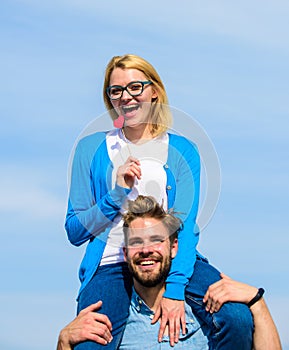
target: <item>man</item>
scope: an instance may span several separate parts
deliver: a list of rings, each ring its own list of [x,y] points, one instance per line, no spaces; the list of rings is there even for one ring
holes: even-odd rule
[[[135,201],[130,203],[129,211],[124,217],[125,244],[124,251],[125,258],[133,277],[134,287],[129,317],[120,348],[127,350],[170,348],[169,338],[166,334],[161,343],[157,342],[159,325],[152,323],[152,319],[164,292],[165,286],[164,282],[170,269],[171,261],[177,253],[178,244],[177,235],[181,223],[174,215],[168,214],[150,197],[140,197]],[[255,325],[254,340],[254,348],[258,350],[281,349],[279,337],[273,321],[262,297],[257,295],[258,289],[232,280],[223,274],[222,279],[209,287],[203,301],[207,303],[207,311],[217,312],[226,301],[237,301],[247,304],[253,300],[258,300],[251,307]],[[101,307],[101,301],[88,307],[79,314],[76,319],[63,329],[60,334],[58,344],[58,350],[72,349],[74,344],[87,340],[93,340],[104,345],[111,340],[111,324],[106,316],[95,312]],[[179,347],[190,349],[209,349],[207,335],[208,330],[204,324],[194,316],[189,305],[191,301],[188,294],[185,305],[186,313],[186,335],[180,332],[179,341],[175,345],[175,350]]]

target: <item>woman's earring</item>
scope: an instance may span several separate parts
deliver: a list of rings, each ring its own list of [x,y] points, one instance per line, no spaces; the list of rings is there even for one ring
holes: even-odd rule
[[[113,121],[113,124],[115,128],[122,128],[124,124],[124,116],[120,115],[121,116],[117,116],[119,117]]]

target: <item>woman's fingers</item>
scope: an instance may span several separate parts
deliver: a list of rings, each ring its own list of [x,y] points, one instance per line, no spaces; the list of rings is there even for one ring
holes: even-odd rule
[[[135,162],[131,162],[127,167],[126,165],[125,171],[125,175],[134,176],[138,178],[139,180],[141,177],[141,170],[140,166],[138,166]]]
[[[129,157],[123,165],[118,168],[116,181],[119,186],[127,188],[132,188],[136,179],[140,180],[141,178],[141,169],[139,160],[133,157]]]

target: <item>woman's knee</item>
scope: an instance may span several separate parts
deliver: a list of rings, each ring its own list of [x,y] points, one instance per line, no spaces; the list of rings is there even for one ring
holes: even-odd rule
[[[253,332],[254,326],[253,322],[253,318],[250,309],[245,304],[239,303],[232,303],[230,302],[223,305],[219,312],[215,314],[217,320],[221,327],[226,323],[226,327],[229,327],[231,331],[235,330],[238,332],[242,331],[242,332]]]

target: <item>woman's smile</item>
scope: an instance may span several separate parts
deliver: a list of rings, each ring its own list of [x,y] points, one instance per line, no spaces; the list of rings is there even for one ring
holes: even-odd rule
[[[121,106],[122,115],[123,115],[125,119],[133,118],[136,114],[136,113],[140,107],[140,104],[136,103],[132,104],[126,105]]]

